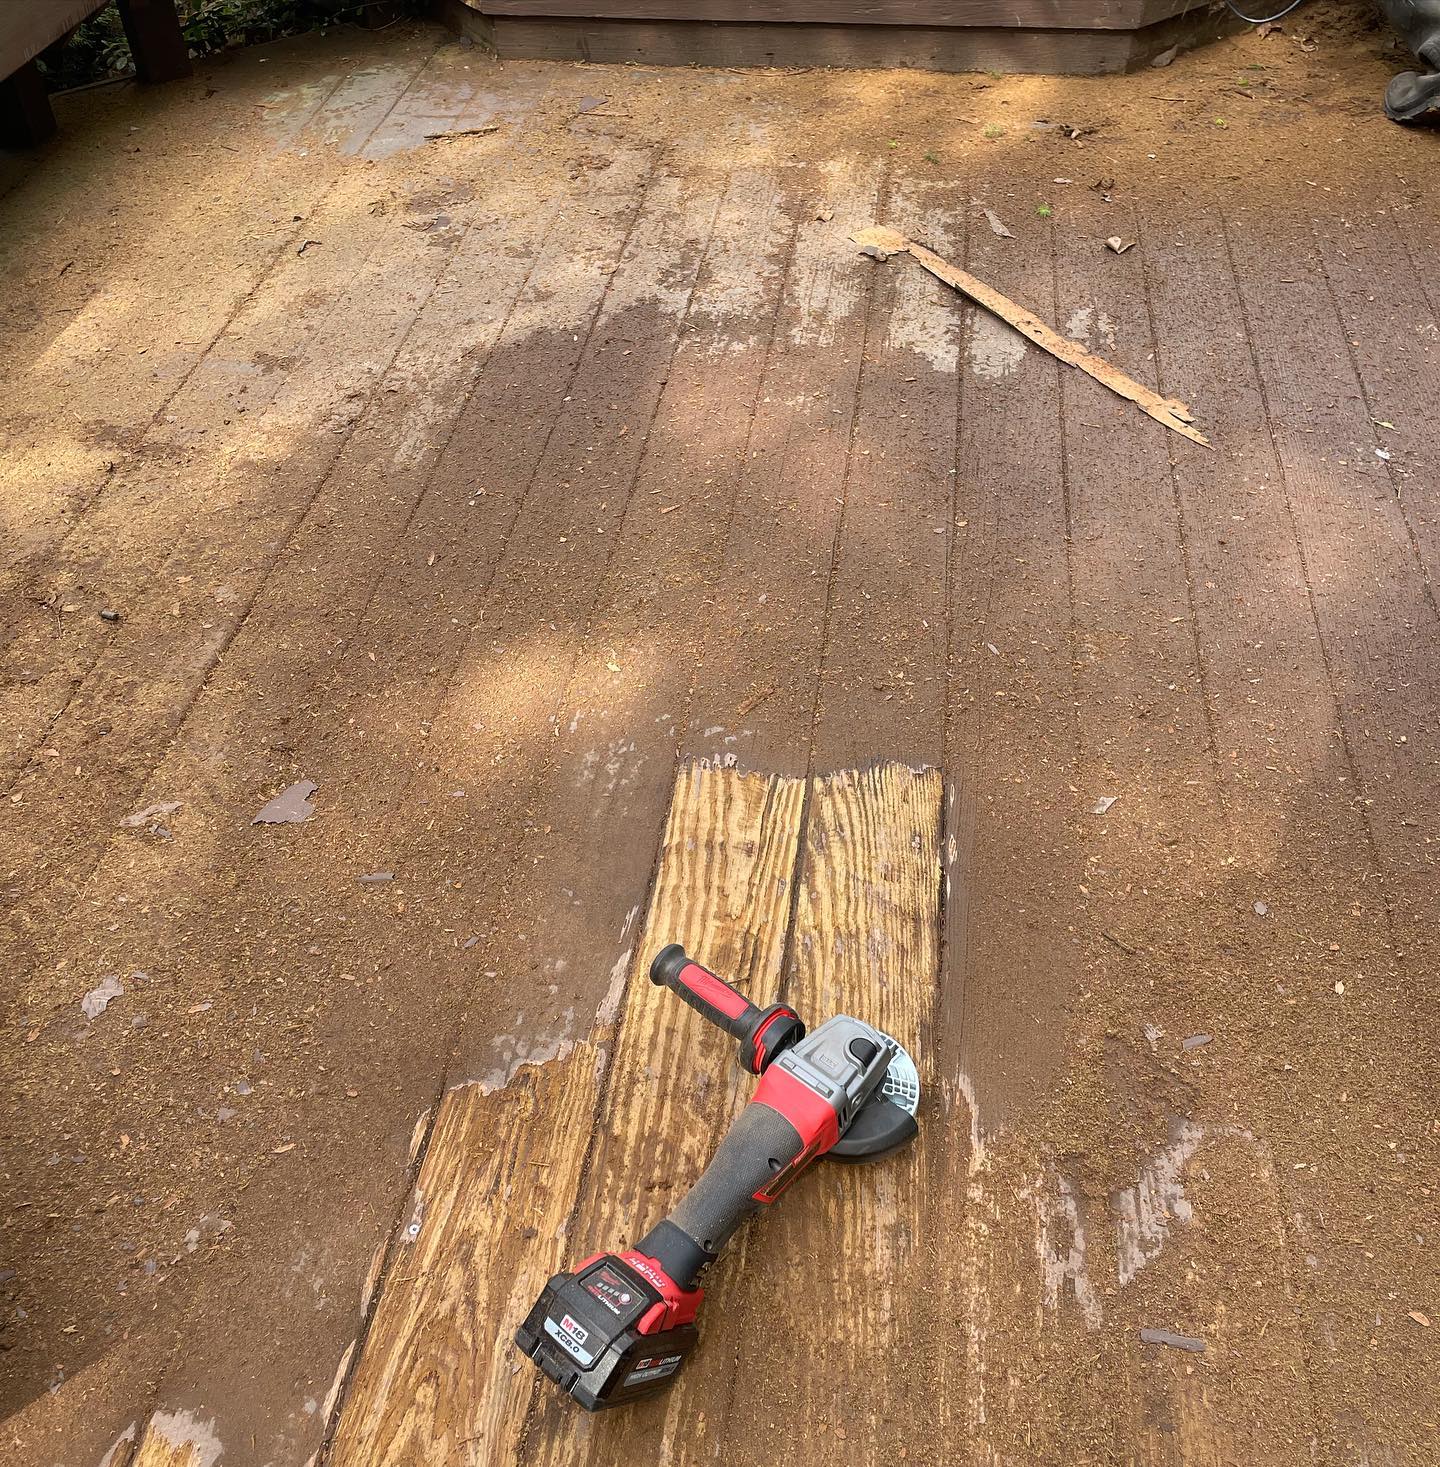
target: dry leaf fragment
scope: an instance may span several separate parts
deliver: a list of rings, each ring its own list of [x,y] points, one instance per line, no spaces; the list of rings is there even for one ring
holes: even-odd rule
[[[983,212],[992,231],[996,236],[1004,238],[1013,238],[1013,235],[992,209],[985,207]]]
[[[1431,1322],[1427,1315],[1421,1311],[1417,1310],[1412,1310],[1408,1312],[1408,1317],[1421,1326],[1427,1328],[1431,1327]]]
[[[1118,255],[1123,253],[1135,247],[1137,241],[1131,240],[1126,240],[1117,235],[1106,239],[1106,247]]]

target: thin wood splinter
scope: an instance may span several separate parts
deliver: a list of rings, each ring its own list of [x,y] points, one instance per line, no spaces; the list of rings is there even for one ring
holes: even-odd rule
[[[908,252],[924,269],[998,317],[1065,364],[1075,366],[1137,406],[1156,421],[1196,443],[1210,449],[1210,442],[1195,428],[1189,407],[1178,399],[1163,398],[1073,340],[1062,336],[1034,315],[972,275],[887,226],[873,226],[850,235],[856,244],[882,259],[891,254]]]

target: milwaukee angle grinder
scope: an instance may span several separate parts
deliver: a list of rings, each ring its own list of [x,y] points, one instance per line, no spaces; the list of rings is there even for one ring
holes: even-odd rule
[[[776,1200],[812,1161],[824,1156],[855,1162],[884,1156],[915,1136],[920,1083],[914,1062],[897,1040],[861,1020],[840,1014],[809,1034],[795,1011],[780,1003],[760,1010],[729,984],[689,958],[679,944],[670,944],[654,958],[649,974],[739,1041],[740,1065],[761,1079],[703,1174],[672,1212],[627,1252],[593,1254],[572,1270],[552,1276],[515,1335],[516,1344],[551,1380],[589,1411],[622,1405],[671,1385],[686,1357],[697,1344],[696,1314],[704,1294],[696,1281],[746,1217]]]

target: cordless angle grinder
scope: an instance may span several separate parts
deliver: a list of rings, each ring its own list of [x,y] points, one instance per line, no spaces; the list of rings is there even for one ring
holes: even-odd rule
[[[704,1172],[672,1212],[627,1252],[595,1254],[550,1279],[515,1335],[516,1344],[559,1387],[590,1411],[622,1405],[670,1386],[699,1339],[695,1321],[703,1295],[698,1278],[748,1215],[773,1202],[820,1156],[853,1161],[879,1158],[916,1135],[919,1078],[911,1055],[885,1032],[849,1015],[834,1016],[810,1034],[794,1009],[778,1003],[761,1010],[725,981],[687,957],[680,944],[670,944],[655,956],[649,974],[738,1041],[741,1066],[761,1079]]]

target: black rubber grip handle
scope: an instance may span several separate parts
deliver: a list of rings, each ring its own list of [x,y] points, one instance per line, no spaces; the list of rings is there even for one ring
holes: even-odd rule
[[[688,957],[682,945],[675,942],[663,948],[652,961],[650,975],[652,983],[668,987],[705,1018],[738,1039],[753,1035],[762,1011],[730,984]]]
[[[706,1256],[716,1256],[744,1219],[769,1199],[765,1194],[799,1157],[805,1145],[799,1132],[783,1114],[763,1103],[751,1101],[741,1112],[706,1169],[667,1220],[694,1241]],[[687,1288],[694,1280],[675,1280]]]

